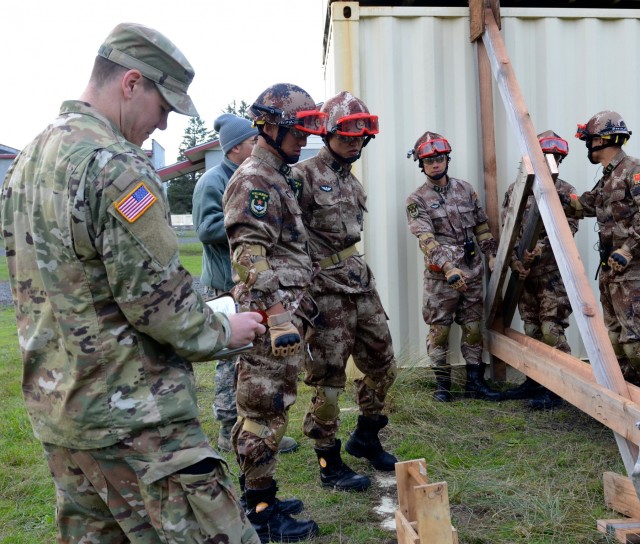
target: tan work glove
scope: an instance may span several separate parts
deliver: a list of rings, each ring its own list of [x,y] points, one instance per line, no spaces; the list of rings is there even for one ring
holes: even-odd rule
[[[530,269],[526,268],[521,261],[516,260],[511,262],[511,269],[516,273],[517,273],[520,280],[525,280],[530,273]]]
[[[632,259],[632,255],[628,249],[624,244],[622,247],[612,252],[608,260],[608,264],[614,272],[620,273],[626,268]]]
[[[269,327],[269,330],[273,355],[277,357],[284,357],[296,354],[300,351],[301,345],[301,338],[298,330],[292,322],[291,312],[287,311],[282,313],[274,315],[268,317],[267,323]]]
[[[446,280],[449,286],[458,291],[463,292],[467,290],[467,286],[465,280],[465,275],[463,271],[455,267],[449,263],[444,267]]]

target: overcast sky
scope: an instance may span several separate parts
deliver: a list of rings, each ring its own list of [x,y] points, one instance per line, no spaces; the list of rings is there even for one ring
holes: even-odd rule
[[[0,29],[0,53],[2,57],[0,143],[20,150],[56,116],[63,100],[79,98],[86,85],[98,48],[111,29],[121,22],[139,23],[161,30],[179,47],[194,67],[196,75],[189,92],[208,129],[212,129],[214,118],[234,100],[251,102],[269,85],[279,82],[295,83],[310,93],[316,103],[324,100],[324,74],[322,66],[324,15],[321,0],[111,0],[105,3],[82,0],[20,0],[4,4]],[[152,137],[165,148],[167,165],[175,162],[188,118],[172,112],[167,131],[155,131]],[[142,146],[150,149],[151,139]]]

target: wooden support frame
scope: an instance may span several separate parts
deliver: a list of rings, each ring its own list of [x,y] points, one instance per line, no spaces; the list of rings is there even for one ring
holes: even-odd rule
[[[397,484],[399,507],[395,513],[398,544],[458,544],[457,531],[452,527],[449,506],[447,482],[428,483],[426,465],[424,458],[410,461],[396,463],[395,467]]]
[[[490,9],[485,9],[485,27],[482,40],[507,113],[516,132],[516,138],[523,156],[529,157],[534,174],[532,189],[564,282],[573,310],[597,383],[625,399],[630,400],[629,392],[612,348],[599,306],[592,292],[579,254],[559,200],[552,177],[537,139],[535,130],[506,51],[497,23]],[[509,242],[503,232],[498,254],[504,258],[497,260],[488,291],[487,308],[492,307],[501,292],[498,285],[506,274],[506,250],[502,247]],[[628,475],[632,474],[638,454],[638,440],[632,441],[626,438],[631,433],[629,429],[623,434],[613,432]],[[490,353],[498,356],[499,332],[489,337],[486,346]],[[609,420],[613,419],[620,414],[612,413]],[[552,353],[554,359],[558,354]],[[489,320],[488,327],[493,325]]]

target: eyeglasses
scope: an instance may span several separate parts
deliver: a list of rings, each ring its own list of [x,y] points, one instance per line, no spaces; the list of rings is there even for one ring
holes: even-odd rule
[[[371,135],[372,136],[379,133],[378,117],[367,113],[359,113],[343,117],[338,119],[335,129],[331,132],[342,136],[359,137],[367,135]]]
[[[431,165],[431,164],[436,163],[441,163],[446,161],[447,157],[446,155],[442,154],[441,155],[437,155],[433,157],[429,157],[422,159],[424,163]]]
[[[447,140],[442,138],[426,141],[418,146],[417,151],[418,159],[421,159],[439,154],[447,154],[451,152],[451,148]]]
[[[541,148],[544,153],[556,153],[560,154],[564,156],[568,155],[569,149],[568,142],[562,138],[554,137],[546,137],[539,140]]]

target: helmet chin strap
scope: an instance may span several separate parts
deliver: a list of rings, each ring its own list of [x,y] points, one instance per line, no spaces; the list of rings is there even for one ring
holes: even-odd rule
[[[270,137],[264,130],[264,126],[259,126],[260,134],[271,147],[276,150],[279,155],[286,164],[294,164],[298,162],[299,158],[298,156],[292,156],[288,155],[283,151],[281,146],[284,139],[288,131],[288,129],[279,125],[278,126],[278,132],[276,140]]]

